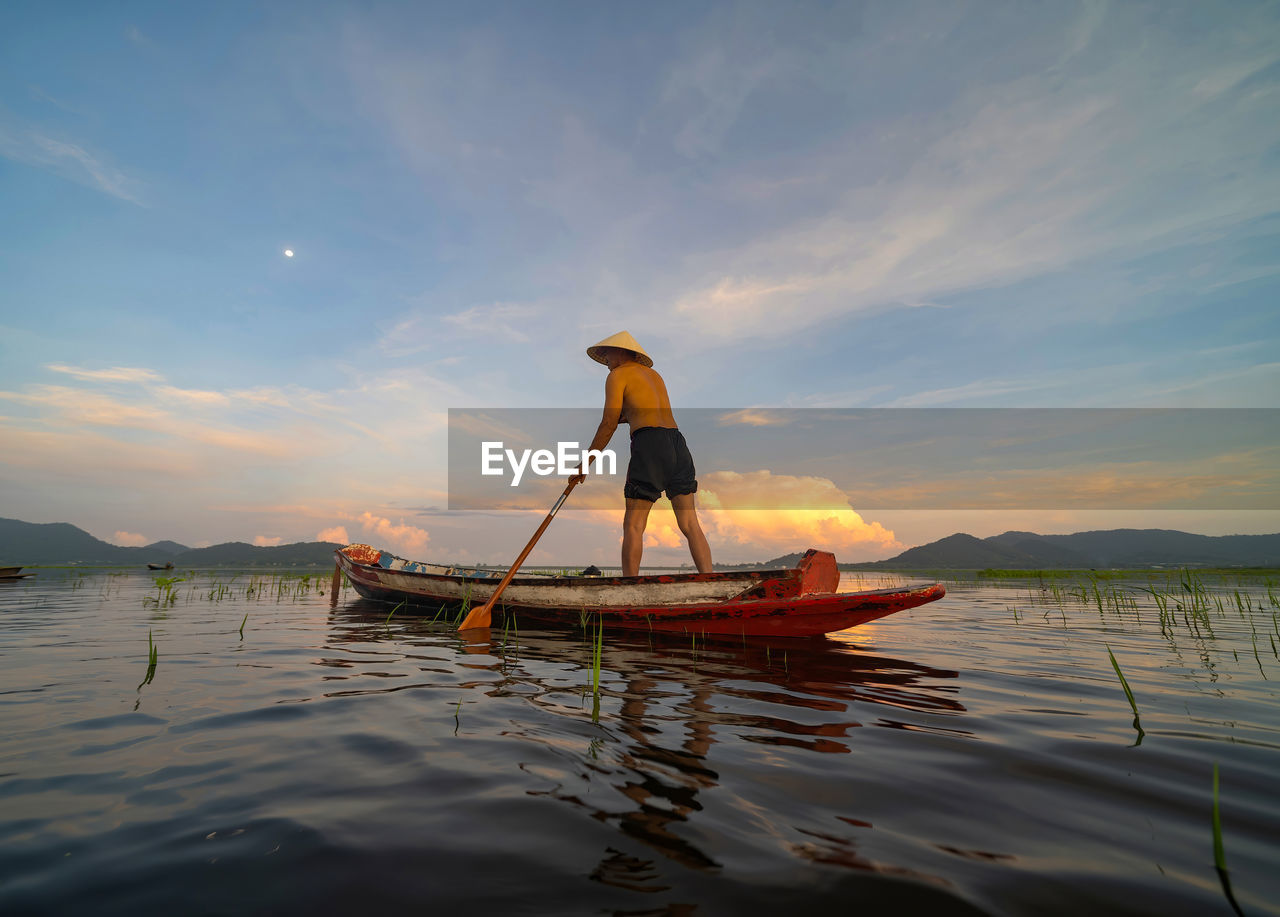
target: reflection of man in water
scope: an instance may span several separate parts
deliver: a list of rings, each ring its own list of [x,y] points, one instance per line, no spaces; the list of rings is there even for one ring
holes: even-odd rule
[[[623,576],[638,575],[648,515],[655,501],[665,492],[673,507],[678,526],[685,537],[695,564],[700,573],[712,571],[711,551],[698,519],[695,502],[697,486],[693,461],[683,436],[677,428],[663,378],[652,368],[652,360],[629,333],[624,330],[587,349],[588,356],[609,367],[602,420],[588,449],[601,450],[608,444],[620,422],[631,427],[631,455],[624,492],[626,506],[623,525],[622,566]],[[580,483],[585,477],[580,474],[572,478]]]

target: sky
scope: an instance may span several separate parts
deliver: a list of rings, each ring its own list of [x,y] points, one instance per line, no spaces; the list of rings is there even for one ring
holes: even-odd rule
[[[653,356],[677,410],[699,408],[1280,408],[1280,9],[1273,2],[946,3],[10,3],[0,16],[0,517],[72,523],[116,544],[361,540],[419,559],[504,563],[525,544],[541,511],[448,512],[448,409],[594,408],[602,401],[604,372],[584,348],[624,328]],[[1213,534],[1280,532],[1275,509],[863,508],[829,477],[791,475],[743,449],[731,467],[704,467],[704,522],[718,561],[761,560],[813,544],[849,560],[877,559],[949,534],[1160,527]],[[541,541],[533,562],[616,562],[620,514],[594,497],[581,512],[562,514]],[[725,490],[742,479],[843,498],[837,510],[724,510]],[[645,563],[688,560],[668,510],[652,519]]]

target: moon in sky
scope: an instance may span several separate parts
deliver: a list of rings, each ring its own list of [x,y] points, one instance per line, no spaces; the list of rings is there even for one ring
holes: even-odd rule
[[[294,252],[290,249],[284,249],[284,255],[289,258],[294,257]]]

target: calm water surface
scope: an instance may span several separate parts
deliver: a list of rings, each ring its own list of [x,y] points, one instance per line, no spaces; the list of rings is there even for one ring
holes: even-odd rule
[[[1023,583],[951,583],[945,600],[822,640],[708,643],[605,632],[598,704],[591,692],[591,644],[579,628],[494,630],[489,641],[464,641],[447,626],[344,595],[331,608],[324,580],[187,572],[168,603],[150,575],[48,571],[0,590],[0,913],[364,913],[386,907],[522,914],[732,914],[780,906],[813,914],[885,906],[937,913],[1046,914],[1233,914],[1213,853],[1213,767],[1219,765],[1222,833],[1229,888],[1243,914],[1280,913],[1280,706],[1276,590],[1254,582],[1237,605],[1234,584],[1210,586],[1227,604],[1200,617],[1160,613],[1153,596],[1129,585],[1123,605],[1086,603]],[[1141,713],[1137,725],[1106,651],[1111,646]],[[148,634],[159,656],[148,684]]]

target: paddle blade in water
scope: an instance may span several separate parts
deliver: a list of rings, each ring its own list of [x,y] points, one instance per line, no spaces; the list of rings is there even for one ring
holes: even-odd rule
[[[490,627],[491,622],[492,600],[472,610],[459,626],[459,631],[474,629],[481,629]]]

